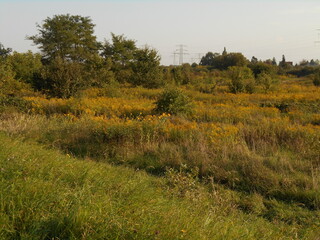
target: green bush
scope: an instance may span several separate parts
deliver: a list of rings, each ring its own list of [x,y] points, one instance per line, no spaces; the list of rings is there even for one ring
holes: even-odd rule
[[[262,86],[263,89],[266,94],[269,90],[271,90],[277,83],[278,85],[278,80],[273,77],[272,75],[265,72],[261,72],[263,73],[258,74],[257,79],[257,83]]]
[[[158,99],[156,103],[156,106],[155,111],[158,113],[165,113],[177,115],[178,114],[189,114],[192,112],[193,108],[192,103],[188,96],[187,96],[180,90],[176,88],[169,88],[164,90]]]
[[[320,86],[320,71],[317,71],[314,76],[313,80],[313,84],[316,86]]]
[[[10,65],[6,63],[2,63],[1,65],[0,63],[0,96],[22,96],[27,95],[31,93],[31,89],[29,85],[23,82],[21,82],[15,79],[15,74]]]
[[[240,93],[242,92],[253,93],[254,91],[255,86],[255,82],[253,74],[251,69],[247,67],[243,67],[233,66],[234,67],[229,67],[227,73],[230,80],[229,84],[229,88],[232,93]]]
[[[26,100],[25,100],[22,98],[17,97],[13,96],[1,96],[0,94],[0,113],[5,110],[9,110],[7,109],[14,110],[12,109],[20,111],[27,112],[31,109],[31,103]]]

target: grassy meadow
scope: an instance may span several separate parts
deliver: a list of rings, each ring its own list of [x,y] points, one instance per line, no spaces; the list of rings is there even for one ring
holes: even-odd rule
[[[252,94],[244,93],[232,94],[227,91],[225,86],[219,86],[212,92],[201,91],[194,85],[184,85],[181,89],[192,101],[192,111],[184,114],[157,113],[155,103],[163,90],[124,86],[103,88],[90,88],[69,99],[47,98],[39,93],[27,93],[21,98],[1,99],[0,122],[0,239],[302,239],[319,240],[320,233],[320,88],[315,86],[306,78],[282,77],[277,88],[266,93],[261,89]]]

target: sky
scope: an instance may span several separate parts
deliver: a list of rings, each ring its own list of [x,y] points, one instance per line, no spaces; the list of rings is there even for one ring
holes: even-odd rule
[[[185,54],[183,58],[183,62],[199,62],[199,58],[209,51],[222,53],[224,47],[230,52],[242,52],[249,60],[253,56],[263,60],[276,58],[279,62],[284,54],[287,61],[299,62],[304,59],[320,59],[320,43],[316,43],[320,38],[320,21],[320,0],[314,0],[196,0],[102,0],[81,1],[74,0],[0,0],[0,42],[5,46],[19,52],[31,50],[37,53],[38,49],[25,37],[37,34],[36,23],[41,24],[44,19],[60,14],[68,14],[86,16],[90,17],[95,25],[95,34],[99,41],[110,40],[112,32],[118,35],[122,34],[128,38],[135,40],[138,47],[147,45],[158,50],[161,57],[161,63],[165,65],[177,64],[179,57],[173,58],[182,43]]]

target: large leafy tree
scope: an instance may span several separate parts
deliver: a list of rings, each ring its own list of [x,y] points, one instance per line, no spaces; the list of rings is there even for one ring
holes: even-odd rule
[[[101,55],[105,57],[106,58],[111,58],[115,66],[118,65],[122,66],[122,67],[126,66],[134,59],[134,55],[137,49],[135,40],[128,39],[123,35],[116,35],[113,33],[111,33],[112,38],[111,42],[105,41],[104,45],[103,46],[103,50]]]
[[[99,60],[98,52],[100,44],[96,41],[96,36],[93,35],[94,31],[94,25],[89,17],[84,17],[77,15],[56,15],[43,21],[42,25],[37,25],[38,29],[38,34],[27,38],[31,40],[40,48],[42,55],[42,60],[44,67],[42,73],[36,80],[38,88],[46,91],[53,96],[64,97],[69,97],[73,95],[80,89],[87,86],[92,85],[92,81],[91,77],[92,70],[96,70],[97,65],[95,61]],[[96,81],[96,76],[93,81]]]
[[[214,59],[218,57],[220,54],[218,53],[208,52],[206,55],[201,58],[200,65],[205,66],[212,66],[214,63]]]
[[[141,85],[148,88],[155,88],[160,86],[163,84],[162,77],[162,72],[160,68],[160,57],[155,49],[151,49],[146,47],[146,48],[136,50],[134,57],[134,61],[130,64],[133,72],[132,76],[129,81],[135,85]]]
[[[50,62],[51,61],[58,57],[63,60],[82,62],[90,59],[93,55],[98,53],[99,45],[96,40],[96,36],[93,35],[94,31],[94,25],[89,17],[84,17],[77,15],[70,15],[68,14],[64,15],[56,15],[50,18],[45,19],[42,25],[37,24],[38,34],[27,38],[35,43],[34,44],[38,45],[42,53],[44,59]]]
[[[132,76],[133,72],[131,66],[131,65],[134,60],[136,51],[137,51],[136,43],[134,40],[128,39],[123,35],[115,35],[114,33],[110,33],[112,37],[111,42],[105,41],[102,47],[102,51],[101,55],[107,60],[111,60],[112,64],[112,70],[115,74],[116,80],[119,82],[128,82]]]
[[[116,35],[111,33],[112,38],[111,42],[106,41],[103,45],[103,50],[101,54],[106,60],[110,60],[112,64],[111,70],[114,72],[116,80],[121,83],[128,82],[136,86],[142,86],[150,88],[154,87],[158,87],[163,84],[162,74],[160,66],[160,57],[157,51],[153,49],[147,47],[143,48],[136,48],[136,41],[129,39],[122,35]]]
[[[209,67],[214,69],[225,70],[233,66],[237,66],[242,67],[240,66],[245,66],[248,64],[248,60],[240,53],[227,53],[225,49],[222,55],[221,55],[217,53],[208,52],[200,61],[200,65],[205,66],[209,66]]]

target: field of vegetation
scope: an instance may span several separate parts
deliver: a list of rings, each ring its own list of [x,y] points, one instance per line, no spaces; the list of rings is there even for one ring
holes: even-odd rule
[[[258,61],[254,56],[250,62],[240,53],[208,53],[199,64],[176,66],[160,66],[160,59],[155,50],[137,48],[134,41],[112,34],[112,43],[98,44],[91,35],[85,43],[74,42],[78,32],[93,27],[90,19],[78,16],[60,15],[45,20],[45,24],[39,27],[42,34],[29,37],[41,48],[41,54],[12,52],[0,45],[0,239],[211,239],[291,239],[320,240],[320,63],[312,60],[293,67],[283,59],[278,65],[275,60]],[[53,42],[58,38],[48,39],[47,31],[57,36],[67,33],[58,29],[61,25],[70,27],[63,44]]]
[[[274,93],[232,94],[225,92],[223,86],[214,94],[202,93],[186,86],[175,91],[193,100],[188,104],[192,111],[182,114],[160,113],[156,111],[156,103],[163,90],[125,87],[105,89],[87,89],[77,97],[67,99],[49,98],[40,95],[12,98],[10,103],[3,104],[0,124],[1,134],[1,219],[2,225],[1,236],[6,239],[100,239],[107,238],[118,239],[233,239],[241,235],[245,239],[318,239],[320,223],[320,168],[320,89],[311,85],[310,81],[285,78]],[[45,149],[59,149],[60,153]]]

